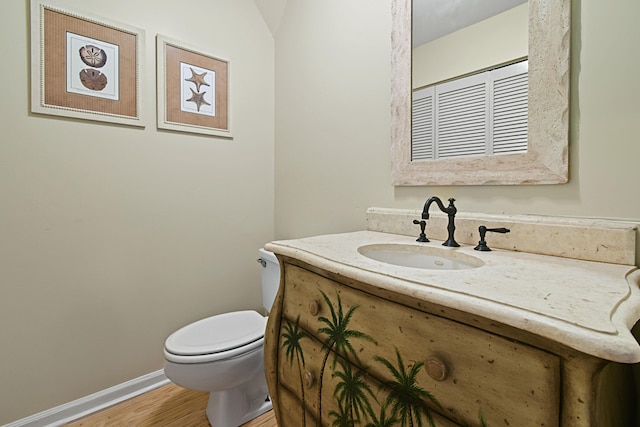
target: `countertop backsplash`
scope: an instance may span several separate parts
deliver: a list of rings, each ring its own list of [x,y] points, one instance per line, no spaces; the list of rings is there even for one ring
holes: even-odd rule
[[[487,233],[486,239],[490,248],[511,250],[583,260],[628,265],[637,265],[636,252],[638,223],[631,222],[591,219],[526,215],[506,215],[458,212],[455,219],[455,239],[462,245],[477,245],[479,238],[478,226],[484,225],[489,228],[496,227],[505,227],[510,229],[510,233],[505,234]],[[421,210],[394,209],[371,207],[366,213],[367,230],[411,236],[419,236],[420,228],[411,221],[421,218]],[[433,211],[427,221],[426,230],[427,237],[439,240],[447,240],[447,215]]]

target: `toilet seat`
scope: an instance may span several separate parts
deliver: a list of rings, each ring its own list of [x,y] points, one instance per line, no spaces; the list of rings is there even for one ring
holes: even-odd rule
[[[178,330],[168,337],[165,343],[165,358],[176,363],[203,363],[233,357],[262,347],[267,318],[252,310],[225,313],[200,320]]]

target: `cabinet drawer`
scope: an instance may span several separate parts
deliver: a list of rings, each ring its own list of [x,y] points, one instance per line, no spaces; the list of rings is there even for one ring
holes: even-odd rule
[[[503,338],[469,326],[391,302],[346,286],[296,266],[285,263],[282,315],[291,322],[299,321],[299,327],[322,342],[326,342],[330,332],[345,337],[339,348],[333,347],[382,383],[398,382],[398,376],[408,375],[415,364],[423,364],[411,379],[436,399],[440,404],[429,403],[433,409],[461,424],[477,425],[480,412],[489,426],[557,426],[559,422],[560,362],[558,357],[539,349]]]
[[[364,371],[352,365],[341,357],[334,358],[335,353],[327,351],[327,347],[310,335],[302,335],[298,341],[300,354],[304,354],[304,358],[299,358],[294,354],[279,363],[278,372],[280,386],[278,390],[278,400],[281,410],[281,427],[317,426],[319,390],[321,395],[322,427],[338,425],[365,425],[370,422],[375,425],[374,420],[389,419],[392,415],[391,406],[394,402],[388,403],[389,392],[378,382]],[[429,426],[427,416],[431,417],[437,427],[460,427],[459,425],[432,411],[417,410],[411,414],[413,425]],[[280,349],[291,348],[291,328],[296,325],[283,318],[283,325],[280,336]],[[401,425],[397,420],[393,425]],[[321,371],[323,380],[320,385]]]

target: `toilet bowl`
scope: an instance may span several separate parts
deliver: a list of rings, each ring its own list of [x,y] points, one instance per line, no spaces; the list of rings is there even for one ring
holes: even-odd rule
[[[212,427],[237,427],[271,409],[272,405],[269,396],[265,377],[263,343],[267,318],[252,310],[245,310],[220,314],[197,321],[178,330],[169,336],[165,342],[164,352],[165,362],[164,367],[165,375],[173,382],[185,388],[210,392],[206,413]],[[260,261],[263,266],[262,278],[263,296],[263,304],[267,310],[271,308],[279,282],[279,266],[274,254],[260,248]]]

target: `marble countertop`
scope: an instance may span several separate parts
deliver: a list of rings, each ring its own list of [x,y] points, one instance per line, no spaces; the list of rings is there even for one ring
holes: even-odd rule
[[[494,320],[550,339],[590,355],[617,362],[628,363],[640,362],[640,346],[629,330],[640,317],[640,271],[636,266],[587,261],[496,249],[490,252],[480,252],[467,245],[457,248],[441,247],[441,242],[417,243],[414,237],[371,231],[353,232],[271,242],[264,247],[275,253],[295,258],[319,268],[383,288]],[[402,267],[373,260],[359,253],[358,248],[374,244],[427,245],[459,257],[474,257],[482,267],[460,270],[437,270]]]

